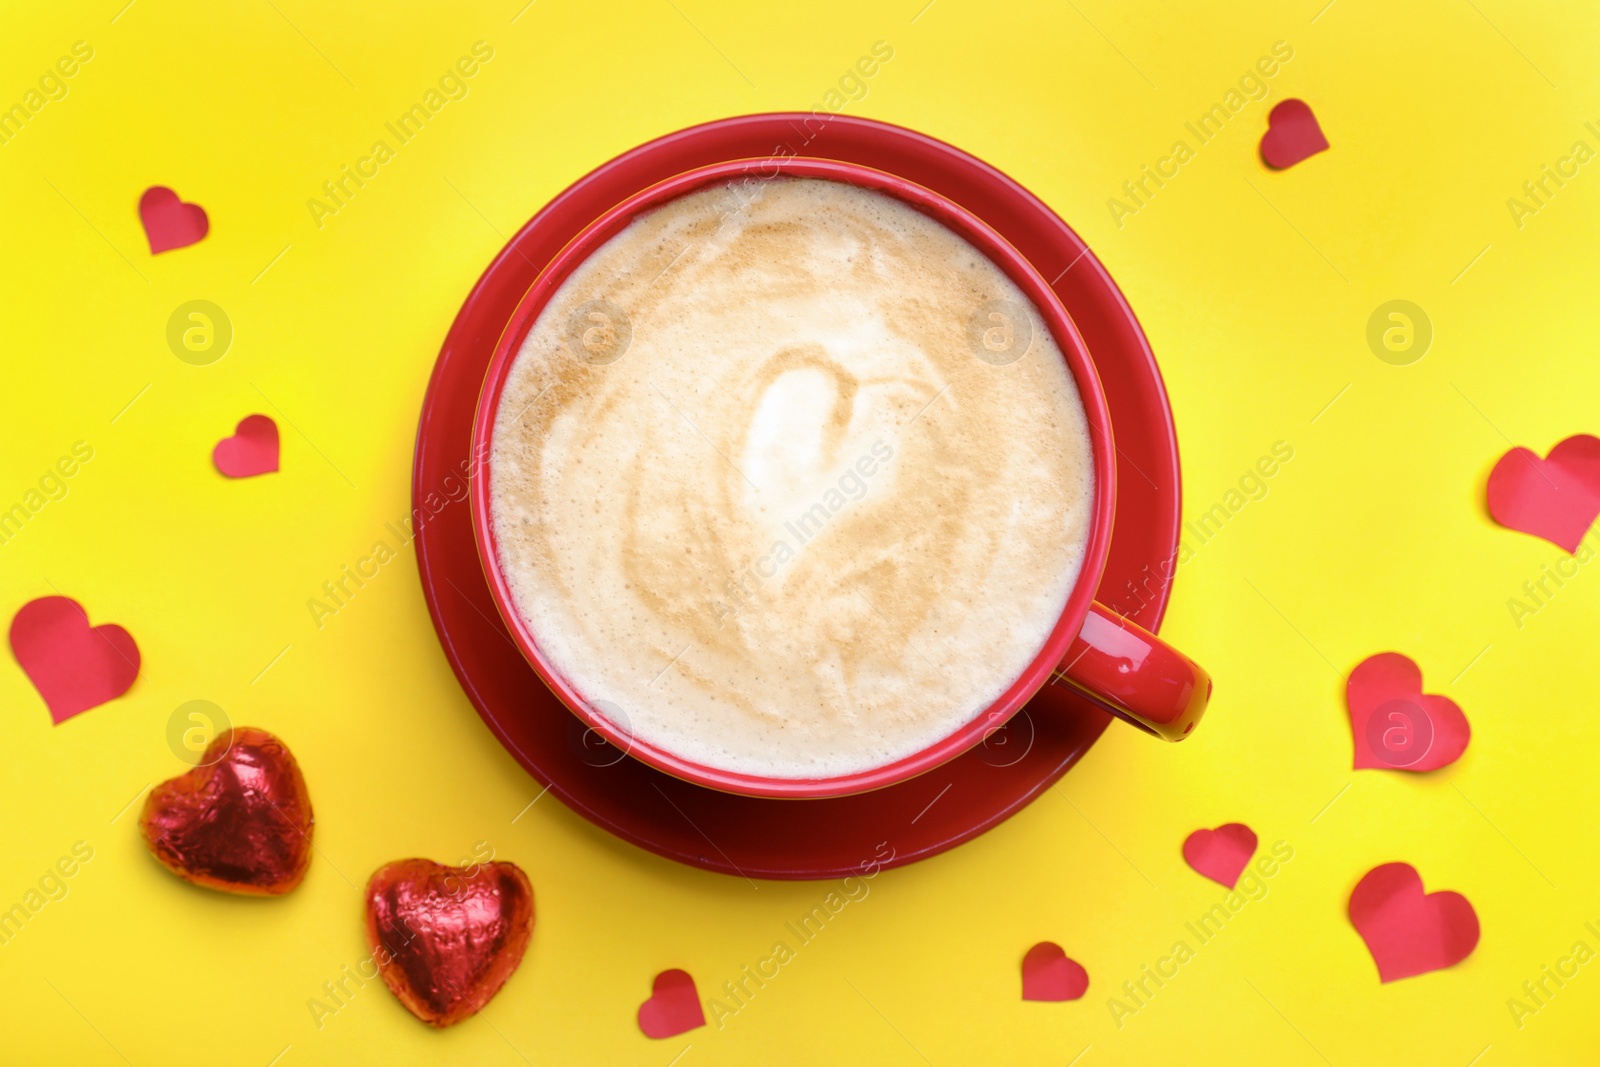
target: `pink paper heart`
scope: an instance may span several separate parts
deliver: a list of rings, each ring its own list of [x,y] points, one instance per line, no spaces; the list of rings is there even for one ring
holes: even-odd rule
[[[641,1004],[638,1013],[638,1025],[647,1036],[656,1039],[664,1039],[705,1025],[705,1019],[693,978],[683,970],[673,969],[659,973],[654,980],[651,997]]]
[[[1251,828],[1241,822],[1221,825],[1215,829],[1199,829],[1190,834],[1184,843],[1182,851],[1186,862],[1197,872],[1231,890],[1236,886],[1239,877],[1248,864],[1258,845],[1257,836]]]
[[[209,230],[209,220],[203,208],[196,204],[183,202],[174,191],[163,186],[153,186],[146,190],[140,198],[139,211],[152,254],[193,245],[205,237]]]
[[[265,415],[253,414],[240,421],[233,435],[218,442],[213,451],[213,462],[219,472],[230,478],[240,478],[275,472],[279,469],[279,434],[274,420]]]
[[[1330,147],[1310,106],[1302,100],[1291,98],[1278,103],[1268,115],[1268,129],[1260,143],[1260,154],[1267,166],[1276,169],[1286,169]]]
[[[1461,894],[1449,891],[1426,894],[1420,874],[1407,863],[1388,863],[1370,870],[1353,890],[1348,903],[1348,916],[1366,944],[1384,983],[1452,966],[1469,956],[1478,943],[1481,928],[1471,903]]]
[[[1451,764],[1461,756],[1471,739],[1470,725],[1460,707],[1446,697],[1422,693],[1422,672],[1413,661],[1400,653],[1386,652],[1367,658],[1351,673],[1347,682],[1347,701],[1354,743],[1354,768],[1359,769],[1381,768],[1420,772],[1432,771]]]
[[[1600,511],[1600,438],[1584,434],[1572,436],[1555,445],[1544,460],[1527,448],[1513,448],[1499,459],[1489,477],[1486,491],[1489,514],[1500,525],[1545,539],[1574,554]]]
[[[1045,940],[1031,947],[1022,961],[1022,998],[1029,1001],[1056,1002],[1078,1000],[1086,992],[1089,982],[1087,972],[1080,964],[1068,957],[1060,946]]]
[[[140,654],[134,639],[123,627],[112,624],[90,627],[86,611],[74,600],[59,595],[32,600],[18,611],[10,627],[10,643],[15,657],[47,705],[55,725],[120,696],[131,687],[139,672]]]

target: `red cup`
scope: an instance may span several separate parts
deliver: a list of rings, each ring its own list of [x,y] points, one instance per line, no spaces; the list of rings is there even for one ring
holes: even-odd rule
[[[1206,671],[1154,635],[1093,600],[1107,558],[1115,504],[1115,451],[1105,396],[1088,350],[1062,303],[1034,267],[993,229],[966,210],[930,190],[891,174],[852,163],[790,156],[735,160],[690,170],[640,192],[605,212],[556,255],[522,298],[499,339],[485,377],[475,417],[471,477],[471,511],[478,552],[493,599],[518,648],[550,690],[582,721],[621,751],[686,781],[727,792],[782,798],[816,798],[870,791],[917,776],[959,755],[1005,724],[1047,681],[1066,685],[1095,705],[1149,733],[1175,742],[1187,736],[1202,716],[1213,686]],[[1085,410],[1093,444],[1095,496],[1083,565],[1065,606],[1038,656],[992,704],[946,737],[914,754],[868,770],[826,778],[775,778],[709,767],[633,736],[572,686],[544,657],[537,636],[519,613],[501,566],[490,516],[491,446],[496,412],[514,359],[543,309],[563,283],[591,255],[638,216],[690,192],[719,182],[780,177],[818,178],[846,183],[893,196],[957,233],[986,254],[1030,299],[1065,357]]]

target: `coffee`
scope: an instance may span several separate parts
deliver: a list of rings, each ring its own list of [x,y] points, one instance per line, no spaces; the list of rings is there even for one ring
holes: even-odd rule
[[[934,744],[987,708],[1032,663],[1061,614],[1083,562],[1094,496],[1091,443],[1084,409],[1062,354],[1024,293],[978,249],[941,224],[889,195],[823,179],[737,181],[687,194],[641,216],[595,251],[559,288],[521,345],[494,417],[489,514],[512,600],[549,664],[592,705],[639,739],[706,766],[774,778],[830,777],[882,766]]]

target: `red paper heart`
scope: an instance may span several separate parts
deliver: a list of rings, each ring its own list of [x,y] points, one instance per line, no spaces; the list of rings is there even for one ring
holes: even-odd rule
[[[140,198],[139,211],[152,254],[188,246],[197,243],[208,234],[209,221],[203,208],[196,204],[183,202],[173,190],[162,186],[154,186],[146,190]]]
[[[310,864],[314,818],[305,781],[289,748],[266,730],[241,726],[219,734],[206,749],[197,767],[154,787],[147,798],[139,821],[148,847],[165,867],[182,879],[207,888],[248,895],[283,895],[300,884]]]
[[[1600,511],[1600,438],[1584,434],[1570,437],[1557,444],[1543,461],[1528,448],[1514,448],[1499,459],[1489,477],[1487,487],[1487,504],[1490,515],[1501,525],[1543,538],[1574,554]]]
[[[1221,825],[1215,829],[1198,829],[1189,835],[1182,848],[1185,861],[1198,873],[1232,890],[1257,848],[1258,838],[1251,828],[1241,822]]]
[[[366,894],[366,936],[385,984],[412,1014],[429,1025],[444,1029],[480,1011],[519,967],[529,941],[534,918],[533,890],[525,873],[512,862],[494,862],[454,868],[424,859],[407,859],[383,865],[370,878]]]
[[[1470,955],[1480,939],[1479,921],[1469,901],[1459,893],[1448,891],[1426,894],[1419,873],[1407,863],[1388,863],[1368,871],[1352,892],[1348,907],[1349,918],[1366,943],[1384,983],[1452,966]]]
[[[1022,961],[1023,999],[1028,1001],[1057,1002],[1077,1000],[1086,992],[1089,980],[1086,970],[1080,964],[1068,957],[1060,946],[1045,940],[1031,947]]]
[[[1419,772],[1432,771],[1456,762],[1468,745],[1471,733],[1469,723],[1459,706],[1446,697],[1422,693],[1422,672],[1413,661],[1400,653],[1386,652],[1367,658],[1350,674],[1347,684],[1347,702],[1354,741],[1354,768],[1359,769],[1380,768]]]
[[[141,659],[135,640],[123,627],[111,624],[90,628],[86,611],[74,600],[59,595],[32,600],[18,611],[10,627],[10,643],[15,657],[49,708],[53,723],[57,725],[74,716],[120,696],[129,689],[138,675]]]
[[[705,1025],[705,1019],[693,978],[684,970],[672,969],[660,973],[654,979],[651,997],[641,1004],[638,1010],[638,1025],[647,1036],[656,1039],[664,1039]]]
[[[214,464],[219,472],[230,478],[240,478],[274,472],[279,469],[279,434],[274,420],[262,414],[251,414],[239,422],[233,435],[218,442],[212,454]]]
[[[1260,143],[1260,154],[1265,164],[1275,169],[1286,169],[1330,147],[1310,106],[1302,100],[1292,98],[1279,102],[1268,115],[1268,129]]]

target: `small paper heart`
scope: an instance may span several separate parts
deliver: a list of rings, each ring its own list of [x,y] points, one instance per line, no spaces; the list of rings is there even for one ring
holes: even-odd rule
[[[31,600],[18,611],[12,622],[9,637],[14,656],[46,704],[55,725],[120,696],[128,690],[138,676],[141,659],[135,640],[123,627],[111,623],[90,628],[86,611],[74,600],[60,595]]]
[[[251,414],[239,422],[233,435],[218,442],[213,451],[213,463],[219,472],[230,478],[242,478],[279,471],[279,434],[274,420],[262,414]]]
[[[152,255],[195,244],[206,236],[209,230],[209,220],[203,208],[196,204],[183,202],[173,190],[162,186],[155,186],[146,190],[140,198],[139,211]]]
[[[207,888],[247,895],[283,895],[300,884],[310,864],[314,818],[305,781],[293,754],[279,738],[259,728],[237,727],[216,736],[193,770],[155,786],[147,797],[139,822],[147,845],[158,860],[179,878]]]
[[[1080,964],[1068,957],[1060,946],[1052,942],[1043,941],[1029,949],[1022,962],[1022,998],[1027,1001],[1058,1002],[1077,1000],[1085,994],[1089,983],[1087,972]]]
[[[1555,445],[1544,460],[1527,448],[1515,448],[1500,457],[1489,477],[1486,491],[1489,514],[1500,525],[1540,537],[1574,554],[1600,512],[1600,438],[1585,434],[1572,436]]]
[[[1302,100],[1291,98],[1278,103],[1268,115],[1268,129],[1260,143],[1260,153],[1264,162],[1273,169],[1286,169],[1312,156],[1328,149],[1329,145],[1310,106]]]
[[[1229,889],[1234,889],[1240,876],[1256,850],[1258,843],[1258,837],[1251,828],[1241,823],[1230,823],[1211,829],[1199,829],[1190,834],[1184,843],[1182,849],[1185,860],[1195,871]]]
[[[425,859],[407,859],[386,864],[371,875],[366,894],[368,943],[385,984],[408,1011],[432,1027],[446,1028],[479,1012],[519,967],[530,938],[535,913],[532,886],[524,872],[512,862],[495,862],[453,868]]]
[[[1479,921],[1471,904],[1463,895],[1448,890],[1426,895],[1420,874],[1407,863],[1388,863],[1370,870],[1353,889],[1348,906],[1349,918],[1366,944],[1384,983],[1449,967],[1468,957],[1476,946],[1480,935]]]
[[[651,997],[641,1004],[638,1010],[638,1026],[647,1036],[654,1039],[664,1039],[705,1025],[705,1019],[693,978],[680,968],[660,972],[654,979]]]
[[[1419,772],[1436,770],[1455,762],[1467,748],[1471,734],[1469,722],[1459,706],[1444,696],[1422,693],[1423,676],[1419,667],[1405,655],[1387,651],[1368,658],[1352,671],[1347,682],[1347,702],[1354,743],[1354,768],[1359,769],[1391,769]]]

